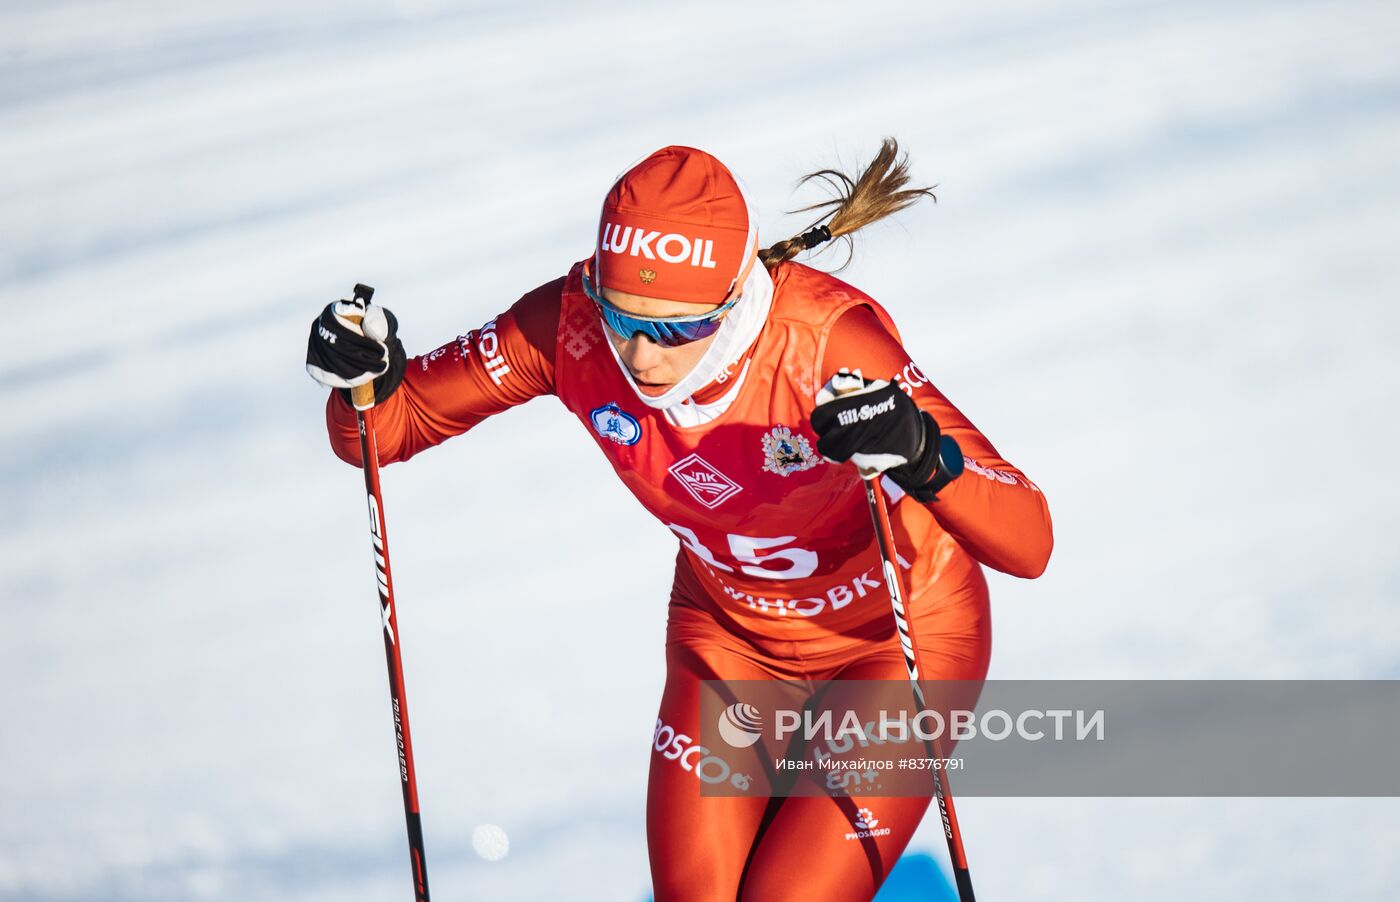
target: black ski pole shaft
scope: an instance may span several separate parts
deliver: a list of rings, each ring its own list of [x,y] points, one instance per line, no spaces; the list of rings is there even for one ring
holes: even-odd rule
[[[928,708],[919,679],[917,647],[913,635],[901,577],[897,565],[897,553],[879,475],[862,476],[867,499],[874,524],[883,573],[890,597],[898,635],[917,708],[921,712]],[[976,902],[953,798],[945,769],[935,766],[932,770],[935,796],[947,843],[960,902]],[[935,741],[930,744],[930,753],[936,764],[944,757]]]
[[[906,595],[897,565],[898,557],[879,472],[865,470],[858,467],[872,519],[884,578],[891,601],[894,620],[915,702],[919,713],[928,709],[919,677],[917,649],[905,601]],[[931,769],[934,782],[934,792],[946,840],[960,902],[976,902],[959,824],[946,771],[936,766]],[[947,436],[941,436],[939,471],[943,479],[948,481],[961,475],[963,458],[955,440]],[[933,741],[925,745],[937,765],[943,758],[938,743]],[[858,383],[846,388],[836,387],[837,397],[858,388]]]

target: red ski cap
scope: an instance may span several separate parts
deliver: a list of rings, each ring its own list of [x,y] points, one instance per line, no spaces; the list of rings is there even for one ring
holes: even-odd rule
[[[647,297],[689,302],[721,304],[741,286],[755,258],[757,233],[743,194],[730,171],[718,159],[696,148],[672,146],[656,151],[624,174],[613,186],[604,200],[593,267],[598,286]]]

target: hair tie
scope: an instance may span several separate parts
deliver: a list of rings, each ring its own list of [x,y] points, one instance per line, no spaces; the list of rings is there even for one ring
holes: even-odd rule
[[[816,227],[801,235],[799,239],[804,249],[810,249],[831,239],[832,236],[827,225],[823,224]]]

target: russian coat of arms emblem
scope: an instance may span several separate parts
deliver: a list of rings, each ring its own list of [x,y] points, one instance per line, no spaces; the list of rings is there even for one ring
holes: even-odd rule
[[[794,433],[788,427],[779,425],[775,427],[761,438],[765,457],[764,470],[783,476],[809,469],[822,462],[822,458],[814,452],[806,437]]]

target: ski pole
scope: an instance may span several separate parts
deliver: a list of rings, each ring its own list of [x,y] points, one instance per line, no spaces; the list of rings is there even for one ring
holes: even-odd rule
[[[414,902],[428,902],[429,894],[423,836],[418,799],[398,630],[394,605],[394,598],[374,424],[374,388],[373,381],[351,389],[351,401],[357,412],[358,428],[374,555],[377,587],[380,604],[402,791],[414,885]],[[354,303],[362,310],[367,309],[374,292],[373,287],[357,284],[354,289]]]
[[[874,523],[884,576],[888,587],[896,626],[916,704],[920,713],[928,708],[919,679],[917,660],[917,651],[904,601],[904,592],[896,564],[896,552],[879,474],[862,475],[867,499]],[[974,902],[975,897],[950,787],[944,768],[932,768],[935,794],[952,864],[960,902]],[[942,759],[941,751],[934,739],[931,757]],[[954,440],[945,437],[945,441],[956,444]]]
[[[904,599],[905,593],[897,565],[897,553],[879,472],[858,468],[872,518],[880,558],[898,635],[915,701],[920,714],[928,708],[919,678],[917,649]],[[976,902],[950,786],[944,769],[935,766],[932,771],[935,795],[949,851],[960,902]],[[959,477],[963,469],[963,456],[955,439],[941,435],[939,470],[947,481]],[[936,738],[929,749],[933,758],[942,760],[941,750]],[[852,389],[835,391],[838,396]]]

